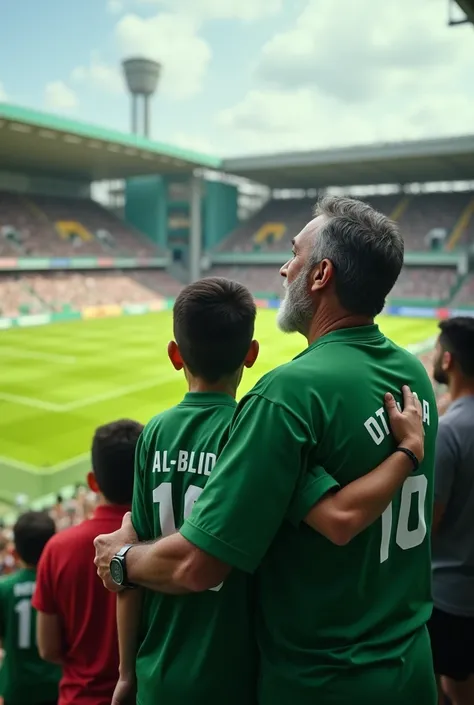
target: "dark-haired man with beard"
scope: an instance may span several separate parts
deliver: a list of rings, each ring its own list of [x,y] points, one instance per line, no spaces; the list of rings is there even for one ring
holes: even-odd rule
[[[440,420],[436,448],[433,532],[433,595],[435,608],[429,625],[436,673],[442,678],[444,688],[454,705],[472,705],[474,701],[474,438],[474,318],[459,317],[441,322],[434,364],[434,377],[437,382],[448,386],[451,403],[446,413]]]

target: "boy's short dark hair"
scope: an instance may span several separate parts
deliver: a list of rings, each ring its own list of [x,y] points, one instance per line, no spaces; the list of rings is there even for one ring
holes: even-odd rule
[[[52,518],[45,512],[30,511],[21,515],[14,526],[13,530],[14,542],[16,551],[23,562],[28,565],[33,566],[37,565],[46,544],[55,533],[55,524]]]
[[[94,435],[92,445],[92,468],[100,491],[110,503],[120,505],[131,505],[133,492],[135,451],[138,439],[143,429],[143,425],[138,422],[127,419],[122,419],[104,425],[97,428]]]
[[[176,299],[173,310],[173,328],[175,338],[186,366],[193,375],[213,383],[236,372],[243,364],[253,337],[256,314],[256,307],[252,296],[246,287],[234,281],[216,277],[203,279],[189,285],[182,290]]]
[[[442,348],[452,354],[463,374],[467,377],[474,377],[474,317],[456,317],[442,321],[439,325],[441,332],[439,339]]]

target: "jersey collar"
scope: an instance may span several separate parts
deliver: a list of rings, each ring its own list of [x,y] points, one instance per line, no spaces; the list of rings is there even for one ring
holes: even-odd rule
[[[95,508],[93,515],[93,519],[101,519],[122,518],[127,511],[130,511],[131,507],[122,505],[106,504],[101,504]]]
[[[236,401],[229,394],[214,392],[187,392],[181,403],[201,406],[206,405],[226,405],[234,407],[236,406]]]
[[[306,354],[321,345],[332,342],[340,342],[344,343],[357,342],[369,342],[384,339],[384,335],[379,329],[377,324],[346,328],[342,328],[331,332],[319,338],[294,358],[294,360]]]

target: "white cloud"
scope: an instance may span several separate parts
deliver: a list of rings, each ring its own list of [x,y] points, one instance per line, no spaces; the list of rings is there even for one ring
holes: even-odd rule
[[[283,0],[137,0],[141,4],[157,4],[179,13],[190,15],[202,21],[220,19],[230,20],[235,19],[250,22],[276,15],[282,10]]]
[[[121,51],[125,55],[137,53],[163,63],[163,71],[158,90],[168,97],[175,99],[188,99],[200,91],[212,54],[210,47],[197,33],[198,23],[189,17],[166,13],[162,13],[146,20],[133,14],[126,15],[116,25],[116,34]]]
[[[97,53],[92,53],[89,64],[85,66],[83,65],[75,67],[71,74],[71,78],[75,83],[93,87],[109,93],[118,94],[124,91],[124,81],[119,66],[111,66],[103,62],[100,58]]]
[[[61,80],[49,82],[46,86],[44,93],[45,108],[62,111],[70,111],[75,109],[78,105],[78,100],[75,92]]]
[[[123,0],[108,0],[107,3],[107,11],[111,14],[118,14],[124,10],[124,4]]]
[[[3,83],[0,80],[0,101],[6,101],[8,100],[8,96],[4,87]]]
[[[451,29],[446,26],[444,0],[420,0],[416,5],[410,0],[400,0],[396,3],[381,3],[376,0],[309,0],[293,26],[274,36],[263,48],[254,68],[254,82],[251,90],[235,105],[220,111],[216,119],[234,150],[261,151],[318,147],[410,139],[472,132],[472,108],[474,88],[470,79],[474,71],[474,47],[471,27]]]

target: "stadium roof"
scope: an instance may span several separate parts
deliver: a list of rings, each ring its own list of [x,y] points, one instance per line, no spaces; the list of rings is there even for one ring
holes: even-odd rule
[[[137,135],[123,133],[11,105],[0,103],[0,163],[2,170],[6,171],[89,180],[116,179],[139,175],[162,173],[187,173],[197,167],[215,169],[220,167],[221,159],[155,142]]]
[[[335,186],[370,185],[377,184],[474,180],[474,135],[431,140],[391,143],[303,152],[296,152],[240,158],[231,158],[223,161],[222,168],[227,172],[250,179],[274,188],[305,189]]]

